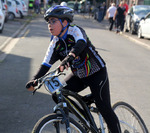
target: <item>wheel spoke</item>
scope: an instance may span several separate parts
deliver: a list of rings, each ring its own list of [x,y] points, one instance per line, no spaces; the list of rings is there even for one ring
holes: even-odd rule
[[[116,103],[113,107],[113,108],[116,114],[117,115],[120,122],[120,126],[121,126],[122,133],[148,133],[148,131],[143,120],[142,119],[135,109],[128,104],[123,102],[120,102]]]

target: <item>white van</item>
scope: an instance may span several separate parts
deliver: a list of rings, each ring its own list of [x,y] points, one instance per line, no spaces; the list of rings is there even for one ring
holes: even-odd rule
[[[8,19],[11,20],[12,20],[16,17],[20,17],[20,14],[17,8],[16,2],[13,0],[7,0],[8,10]]]
[[[3,12],[3,8],[1,0],[0,1],[0,33],[2,33],[4,27],[4,23],[5,17]]]

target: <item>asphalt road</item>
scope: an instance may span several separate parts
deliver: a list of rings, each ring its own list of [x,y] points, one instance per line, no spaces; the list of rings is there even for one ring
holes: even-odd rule
[[[50,35],[47,29],[47,25],[41,17],[37,17],[28,25],[18,37],[14,38],[11,42],[11,47],[9,47],[10,50],[3,60],[0,64],[0,87],[1,91],[0,96],[0,132],[5,133],[30,133],[36,121],[44,115],[52,112],[52,107],[55,105],[48,93],[43,88],[36,93],[35,96],[32,96],[31,92],[26,91],[25,86],[26,82],[35,74],[38,68],[42,61],[49,43]],[[123,101],[127,102],[133,106],[140,114],[144,120],[149,130],[150,124],[149,118],[150,114],[150,103],[149,105],[150,97],[149,98],[150,90],[149,88],[150,84],[150,64],[150,55],[149,48],[139,44],[137,42],[129,40],[129,38],[122,35],[118,35],[113,32],[109,32],[107,29],[107,25],[103,23],[99,23],[94,20],[81,17],[77,15],[74,22],[75,23],[83,27],[87,32],[90,39],[96,47],[98,51],[106,61],[109,75],[111,90],[111,94],[112,104],[118,101]],[[87,93],[90,91],[88,89],[80,93],[83,94]],[[59,62],[54,65],[52,69],[58,66]]]

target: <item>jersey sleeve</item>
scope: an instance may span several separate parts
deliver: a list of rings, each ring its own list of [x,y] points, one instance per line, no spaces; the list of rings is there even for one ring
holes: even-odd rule
[[[71,28],[70,27],[69,32],[73,35],[73,36],[76,42],[80,40],[83,40],[85,43],[87,39],[85,31],[81,28],[77,26],[75,26]],[[73,33],[71,33],[71,32],[72,32]]]
[[[70,29],[70,30],[75,40],[75,46],[73,46],[71,52],[75,54],[77,56],[84,50],[87,45],[87,36],[85,32],[81,27],[75,26]]]
[[[46,54],[42,63],[42,65],[44,65],[50,68],[58,59],[58,57],[55,51],[56,41],[57,43],[57,38],[54,38],[50,43],[50,44],[47,50]]]

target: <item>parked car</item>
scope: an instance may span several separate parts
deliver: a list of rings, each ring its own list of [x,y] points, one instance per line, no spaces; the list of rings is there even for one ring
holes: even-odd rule
[[[138,29],[139,22],[141,18],[145,16],[149,11],[150,13],[150,6],[148,5],[136,5],[134,6],[133,6],[130,8],[126,17],[124,28],[124,31],[130,31],[131,34],[137,33]]]
[[[145,37],[150,38],[150,11],[146,16],[142,18],[139,24],[138,31],[138,38],[141,38]]]
[[[24,18],[22,17],[27,16],[27,7],[24,1],[22,0],[15,0],[17,7],[18,10],[20,15],[20,18]]]
[[[75,1],[68,1],[67,4],[67,6],[73,9],[74,9],[75,3]],[[81,4],[82,3],[78,2],[78,13],[82,12],[81,11]]]
[[[1,0],[0,1],[0,33],[2,33],[4,26],[4,21],[5,19],[3,11],[3,6]]]
[[[8,11],[7,0],[1,0],[3,7],[3,12],[5,16],[5,22],[7,22],[8,18]]]
[[[7,0],[8,10],[8,19],[12,20],[16,17],[20,17],[20,14],[17,8],[16,2],[13,0]]]

